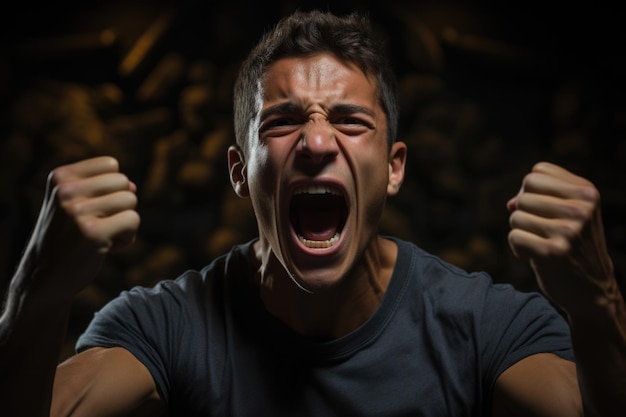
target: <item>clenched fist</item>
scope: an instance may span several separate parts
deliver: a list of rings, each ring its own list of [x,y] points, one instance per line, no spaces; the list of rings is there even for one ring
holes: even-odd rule
[[[606,246],[600,210],[600,195],[593,183],[551,163],[542,162],[535,165],[532,170],[524,179],[520,192],[506,204],[511,213],[509,241],[512,250],[519,258],[528,260],[544,293],[571,316],[584,316],[599,306],[610,309],[612,300],[619,296],[612,263]]]
[[[25,253],[22,263],[37,264],[36,284],[44,287],[48,291],[71,295],[86,286],[100,270],[105,254],[121,249],[133,241],[140,222],[139,216],[135,209],[137,202],[135,185],[123,174],[119,172],[119,164],[114,158],[105,156],[85,160],[56,168],[49,175],[44,199],[38,219]]]

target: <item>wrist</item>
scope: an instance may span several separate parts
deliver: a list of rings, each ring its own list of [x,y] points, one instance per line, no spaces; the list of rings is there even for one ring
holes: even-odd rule
[[[57,310],[62,310],[64,306],[70,306],[76,294],[76,293],[65,287],[56,283],[63,282],[56,278],[51,271],[46,271],[42,266],[30,261],[29,257],[25,254],[17,268],[9,285],[7,293],[7,308],[9,305],[14,309],[20,311],[25,308],[29,311],[31,310],[39,312],[53,312]]]

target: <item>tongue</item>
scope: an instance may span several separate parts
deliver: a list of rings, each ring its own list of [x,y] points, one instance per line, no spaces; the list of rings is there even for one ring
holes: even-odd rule
[[[320,241],[325,241],[331,239],[334,235],[339,224],[341,212],[338,208],[330,208],[314,207],[308,208],[300,207],[297,211],[297,217],[299,232],[303,237],[309,240]]]

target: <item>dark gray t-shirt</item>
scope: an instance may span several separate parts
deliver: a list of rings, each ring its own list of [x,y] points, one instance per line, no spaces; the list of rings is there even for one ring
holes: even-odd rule
[[[519,292],[508,284],[494,284],[485,273],[469,274],[427,253],[411,243],[394,239],[399,247],[398,257],[390,284],[379,308],[369,320],[353,332],[337,340],[321,343],[311,341],[299,336],[270,315],[263,307],[252,279],[247,255],[252,242],[239,246],[199,271],[188,271],[175,280],[163,281],[151,289],[137,288],[124,292],[100,311],[77,343],[77,351],[97,346],[126,348],[144,364],[151,373],[172,416],[479,416],[490,414],[491,392],[497,377],[512,364],[529,355],[549,351],[573,361],[569,329],[565,321],[540,294]]]

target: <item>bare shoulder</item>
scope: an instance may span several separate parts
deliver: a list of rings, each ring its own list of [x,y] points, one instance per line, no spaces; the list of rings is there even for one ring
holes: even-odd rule
[[[104,416],[113,415],[163,415],[163,404],[153,379],[147,368],[127,350],[119,347],[112,348],[92,348],[70,358],[58,366],[54,382],[51,412],[51,417],[71,416],[75,417],[100,415]]]
[[[514,364],[501,374],[496,383],[493,395],[493,416],[583,416],[582,400],[578,383],[576,364],[551,353],[541,353],[529,356]]]

